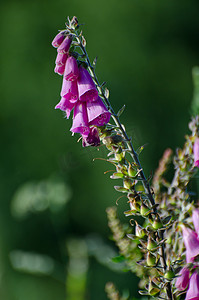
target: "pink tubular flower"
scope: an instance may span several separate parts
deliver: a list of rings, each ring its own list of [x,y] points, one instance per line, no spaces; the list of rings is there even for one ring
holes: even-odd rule
[[[65,97],[67,100],[71,100],[71,102],[76,102],[78,99],[78,95],[77,82],[75,81],[67,81],[64,77],[63,80],[61,92],[61,97]]]
[[[79,98],[80,101],[93,101],[97,100],[98,97],[98,93],[95,85],[89,73],[84,67],[80,66],[79,69],[79,77],[77,81],[78,84]]]
[[[199,300],[199,276],[197,271],[195,271],[192,275],[190,279],[189,286],[188,290],[187,291],[185,300]]]
[[[177,277],[175,285],[178,290],[181,291],[185,290],[188,285],[189,281],[189,269],[185,267],[183,267],[179,273],[179,277]]]
[[[196,232],[199,237],[199,209],[194,209],[192,214],[192,218],[195,229]]]
[[[55,60],[56,65],[60,66],[65,65],[66,61],[68,57],[68,54],[62,53],[61,52],[57,54],[56,61]]]
[[[82,141],[82,145],[83,147],[90,146],[99,146],[100,144],[100,140],[97,128],[96,127],[92,127],[91,126],[90,131],[87,137],[83,137]]]
[[[79,71],[76,59],[74,57],[70,56],[70,58],[69,56],[66,62],[65,68],[64,77],[66,80],[71,81],[77,80],[77,79],[79,75]]]
[[[86,104],[87,103],[78,101],[75,106],[74,111],[72,128],[70,130],[75,133],[80,133],[84,139],[85,138],[88,137],[90,130],[88,123],[88,118],[86,108]]]
[[[193,262],[194,258],[198,255],[199,255],[199,239],[196,233],[192,230],[191,229],[184,226],[182,227],[183,233],[183,238],[186,249],[186,259],[187,263]]]
[[[199,167],[199,138],[197,137],[194,143],[193,149],[194,159],[194,165],[195,167]]]
[[[59,109],[66,112],[67,120],[69,117],[71,112],[75,105],[75,104],[76,103],[72,102],[66,98],[64,97],[62,97],[60,101],[55,107],[55,109]]]
[[[71,39],[69,36],[66,36],[65,38],[57,49],[58,53],[66,53],[64,54],[68,53],[72,40]]]
[[[64,33],[66,32],[64,31],[62,31],[58,33],[55,37],[52,42],[52,46],[56,48],[60,46],[63,41],[65,37]]]
[[[63,65],[58,65],[56,64],[54,71],[56,73],[60,75],[63,75],[64,74],[65,66]]]
[[[107,109],[100,97],[98,97],[96,101],[91,102],[87,102],[87,109],[89,125],[103,126],[105,124],[109,122],[111,114]]]

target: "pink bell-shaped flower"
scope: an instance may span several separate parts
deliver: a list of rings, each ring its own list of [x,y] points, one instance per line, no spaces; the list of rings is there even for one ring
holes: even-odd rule
[[[71,81],[77,80],[77,79],[79,75],[79,71],[76,59],[72,56],[68,57],[68,58],[66,62],[65,68],[64,77],[66,80]]]
[[[196,232],[199,237],[199,209],[194,209],[192,214],[192,218],[195,229]]]
[[[187,263],[193,262],[194,258],[198,255],[199,255],[199,239],[196,233],[192,230],[191,229],[184,226],[182,227],[183,233],[183,239],[186,249],[186,259]]]
[[[71,39],[69,36],[66,36],[65,38],[57,49],[58,53],[66,53],[64,54],[68,53],[72,40]]]
[[[199,276],[197,271],[195,271],[190,278],[188,290],[187,291],[185,300],[199,300]]]
[[[185,267],[183,267],[179,273],[179,277],[177,277],[175,285],[178,290],[181,291],[185,290],[187,288],[189,281],[189,269]]]
[[[90,130],[88,123],[88,120],[86,108],[86,104],[87,103],[78,101],[75,106],[74,108],[73,121],[72,127],[70,130],[75,133],[80,133],[84,139],[85,138],[88,137]]]
[[[107,109],[100,97],[98,97],[96,101],[88,102],[87,103],[87,109],[89,125],[103,126],[105,124],[109,122],[111,114]]]
[[[75,81],[67,81],[64,77],[63,80],[61,92],[61,97],[65,97],[67,100],[71,100],[71,102],[76,102],[78,99],[78,95],[77,82]]]
[[[99,146],[100,144],[100,140],[97,128],[96,127],[92,127],[91,126],[90,131],[87,137],[83,137],[82,141],[82,145],[83,147],[92,146]]]
[[[55,107],[55,109],[59,109],[66,112],[67,120],[69,117],[71,112],[75,105],[75,104],[76,103],[72,102],[66,98],[64,97],[62,97],[60,101]]]
[[[77,81],[78,84],[79,98],[80,101],[93,101],[97,100],[98,97],[98,93],[95,85],[89,73],[84,67],[80,66],[79,69],[79,77]]]
[[[66,64],[66,61],[68,57],[68,54],[62,53],[61,52],[57,54],[56,61],[55,60],[56,65],[61,66]]]
[[[52,42],[52,46],[56,48],[60,46],[63,41],[65,37],[64,33],[66,32],[64,31],[62,31],[58,33],[55,37]]]
[[[195,167],[199,167],[199,138],[197,137],[194,143],[193,149],[194,159],[194,165]]]
[[[58,65],[56,64],[54,71],[56,73],[60,75],[63,75],[64,74],[65,66],[66,65]]]

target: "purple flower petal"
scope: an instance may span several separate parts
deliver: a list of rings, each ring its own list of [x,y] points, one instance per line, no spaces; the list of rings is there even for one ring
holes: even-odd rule
[[[58,33],[55,37],[52,42],[52,46],[56,48],[60,46],[63,41],[65,37],[64,33],[66,32],[64,31],[62,31]]]
[[[69,117],[71,112],[75,105],[75,103],[73,103],[69,100],[64,97],[62,97],[60,101],[55,107],[55,109],[59,109],[66,112],[67,120]]]
[[[74,57],[70,56],[71,57],[67,57],[69,58],[67,59],[65,68],[64,77],[66,80],[71,81],[77,80],[77,79],[79,75],[79,71],[76,59]]]
[[[68,54],[62,53],[61,52],[57,54],[56,61],[55,60],[56,65],[60,66],[65,65],[66,61],[68,57]]]
[[[197,234],[192,230],[184,226],[182,227],[183,233],[183,239],[186,249],[186,259],[187,263],[188,263],[192,262],[197,255],[199,255],[199,240]]]
[[[81,101],[93,101],[97,100],[98,96],[98,93],[95,85],[91,77],[91,76],[87,70],[81,66],[79,68],[79,77],[77,83],[78,83],[79,99]]]
[[[66,53],[64,54],[68,53],[71,43],[72,42],[70,37],[68,36],[62,41],[61,45],[57,48],[58,53]]]
[[[181,291],[185,290],[188,285],[189,281],[189,269],[185,267],[183,267],[179,273],[179,277],[177,277],[175,285],[178,290]]]
[[[60,75],[63,75],[64,74],[65,66],[66,65],[56,65],[54,71],[56,73]]]
[[[77,82],[75,81],[67,81],[64,77],[63,80],[61,92],[61,97],[63,97],[67,98],[67,99],[72,101],[75,102],[78,100],[78,95]]]
[[[87,137],[83,137],[82,141],[82,145],[83,147],[92,146],[99,146],[100,144],[100,140],[97,128],[96,127],[92,127],[91,126],[90,131]]]
[[[192,275],[190,279],[189,286],[188,290],[187,291],[185,300],[199,300],[199,276],[197,271],[195,271]]]
[[[100,97],[98,97],[96,101],[91,102],[87,102],[87,109],[89,125],[103,126],[105,124],[109,122],[111,114],[107,109]]]
[[[75,106],[74,111],[72,128],[70,130],[75,133],[79,133],[84,137],[88,137],[90,130],[88,123],[88,120],[86,108],[86,104],[87,103],[78,101]]]
[[[196,138],[195,142],[194,143],[193,149],[194,159],[194,165],[195,167],[199,167],[199,138]]]

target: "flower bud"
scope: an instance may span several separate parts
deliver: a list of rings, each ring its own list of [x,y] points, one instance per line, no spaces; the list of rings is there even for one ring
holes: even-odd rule
[[[137,175],[137,170],[132,167],[132,164],[129,163],[128,170],[128,175],[131,177],[135,177],[136,173]]]
[[[148,291],[151,296],[157,296],[159,294],[160,290],[158,286],[150,279],[149,288],[148,286]]]
[[[146,235],[146,231],[145,228],[144,228],[141,226],[135,221],[136,225],[135,230],[135,235],[140,238],[142,238]]]
[[[150,209],[146,204],[142,203],[141,206],[140,210],[140,214],[143,216],[147,215],[150,211]]]
[[[157,246],[157,244],[153,238],[152,238],[150,234],[149,235],[147,243],[147,250],[152,251],[156,250]]]
[[[130,179],[124,179],[123,181],[123,185],[126,189],[130,189],[132,185],[132,183]]]
[[[149,252],[147,253],[147,257],[146,261],[148,266],[154,266],[156,263],[156,257],[152,254]]]
[[[157,214],[153,223],[152,224],[153,228],[156,230],[162,228],[162,226],[163,226],[160,218],[158,214]]]
[[[167,273],[164,274],[164,278],[170,280],[172,280],[175,276],[175,274],[173,270],[171,269],[165,272]]]

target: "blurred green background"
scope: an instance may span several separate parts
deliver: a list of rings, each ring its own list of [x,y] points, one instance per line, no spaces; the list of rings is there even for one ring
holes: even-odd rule
[[[113,189],[114,182],[103,172],[111,168],[105,161],[93,161],[93,157],[105,157],[106,151],[102,145],[100,151],[90,148],[82,149],[81,143],[77,143],[78,135],[72,137],[70,132],[71,120],[65,120],[61,111],[55,111],[54,106],[58,103],[62,78],[53,72],[56,52],[50,43],[59,30],[64,28],[66,17],[76,15],[80,23],[84,23],[83,31],[87,41],[87,50],[92,61],[98,55],[97,72],[100,81],[106,81],[110,92],[110,100],[113,107],[117,112],[125,103],[126,109],[121,118],[136,147],[147,144],[140,158],[148,175],[155,169],[164,150],[168,146],[173,148],[182,146],[190,117],[190,105],[193,93],[191,68],[199,63],[199,4],[198,0],[180,1],[137,0],[81,1],[45,0],[23,1],[1,0],[0,5],[0,97],[1,101],[0,118],[1,129],[0,172],[0,299],[7,300],[63,299],[72,300],[106,300],[104,289],[106,281],[114,281],[119,289],[128,289],[132,296],[139,297],[136,291],[137,279],[129,272],[121,273],[109,259],[117,254],[117,250],[109,238],[110,234],[107,224],[106,207],[114,205],[118,195]],[[119,201],[118,212],[124,222],[122,211],[127,207],[125,201]],[[65,281],[67,288],[67,297],[65,293]]]

